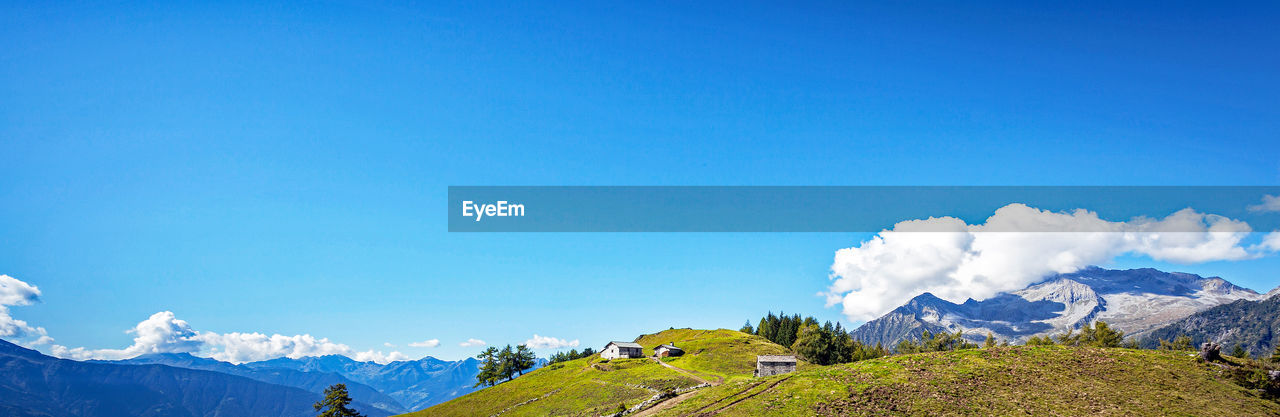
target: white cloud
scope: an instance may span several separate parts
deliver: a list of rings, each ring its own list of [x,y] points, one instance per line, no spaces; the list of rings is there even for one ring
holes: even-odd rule
[[[1280,196],[1264,195],[1260,204],[1248,206],[1247,209],[1253,212],[1280,212]]]
[[[371,350],[363,352],[357,352],[353,358],[357,361],[364,362],[373,362],[386,365],[391,362],[410,360],[407,356],[397,351],[393,351],[388,354],[385,354],[381,351],[376,351]]]
[[[410,347],[415,347],[432,348],[437,347],[441,342],[437,339],[430,339],[420,342],[414,342],[409,344]]]
[[[81,360],[92,359],[116,360],[130,358],[149,353],[190,353],[194,355],[237,364],[285,357],[290,358],[331,355],[344,355],[360,361],[372,361],[384,364],[399,360],[408,360],[408,356],[396,351],[386,353],[375,351],[356,352],[347,345],[333,342],[326,338],[318,338],[309,334],[291,335],[234,332],[222,334],[196,331],[185,321],[176,318],[175,314],[169,311],[157,312],[128,332],[135,335],[133,344],[123,349],[87,349],[82,347],[70,348],[59,345],[51,345],[51,353],[58,357]]]
[[[556,349],[568,347],[576,347],[580,345],[579,340],[567,341],[563,339],[559,339],[554,337],[546,337],[535,334],[531,339],[526,340],[524,344],[535,349]]]
[[[252,362],[282,357],[293,358],[313,356],[336,355],[353,356],[353,350],[347,345],[333,342],[326,338],[317,338],[309,334],[287,336],[278,334],[268,335],[260,333],[243,333],[237,332],[222,334],[208,332],[201,334],[197,337],[215,352],[210,356],[215,359],[235,363]]]
[[[472,347],[483,346],[487,344],[485,341],[478,339],[471,338],[466,341],[459,344],[459,346],[464,347]]]
[[[98,359],[113,360],[124,359],[150,353],[193,353],[199,351],[203,343],[196,332],[184,321],[176,318],[172,311],[157,312],[127,332],[135,335],[133,344],[123,349],[101,349],[91,350],[83,348],[69,348],[53,344],[52,349],[55,356],[74,359]]]
[[[1280,252],[1280,231],[1273,231],[1265,235],[1260,243],[1250,247],[1250,250],[1261,252],[1263,251],[1272,252]]]
[[[289,336],[280,334],[244,333],[235,332],[223,334],[196,331],[186,321],[178,319],[172,311],[157,312],[127,331],[134,336],[132,345],[122,349],[89,349],[82,347],[71,348],[55,344],[44,328],[31,326],[27,322],[15,319],[9,315],[8,307],[29,305],[38,302],[41,294],[38,288],[7,275],[0,275],[0,337],[8,338],[28,347],[49,344],[50,353],[58,357],[81,360],[92,359],[117,360],[153,353],[189,353],[234,363],[240,363],[285,357],[294,358],[335,354],[348,356],[357,360],[385,363],[409,358],[396,350],[385,354],[379,351],[356,352],[348,346],[306,334]]]
[[[384,346],[390,348],[394,348],[398,346],[396,345],[388,342],[384,342],[383,344]]]
[[[0,337],[10,338],[19,344],[29,347],[50,343],[54,340],[48,336],[45,328],[32,326],[25,321],[13,318],[9,313],[8,306],[27,306],[38,302],[41,292],[37,287],[7,275],[0,275]]]
[[[22,281],[7,275],[0,275],[0,305],[7,306],[21,306],[30,305],[39,301],[40,292],[38,288]]]
[[[1002,292],[1020,289],[1050,274],[1074,272],[1086,266],[1103,263],[1125,254],[1143,255],[1157,260],[1181,263],[1250,259],[1280,249],[1280,238],[1246,249],[1239,244],[1252,231],[1246,223],[1185,208],[1162,219],[1137,218],[1126,222],[1110,222],[1087,210],[1057,213],[1037,209],[1021,204],[1011,204],[999,209],[983,224],[969,225],[958,219],[949,217],[904,221],[857,246],[837,251],[831,269],[832,282],[825,294],[828,307],[841,303],[844,315],[855,321],[874,319],[926,291],[957,304],[971,298],[981,300]]]

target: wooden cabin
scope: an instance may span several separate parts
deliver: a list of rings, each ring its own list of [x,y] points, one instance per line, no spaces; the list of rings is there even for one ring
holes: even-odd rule
[[[643,349],[641,345],[631,342],[622,342],[612,341],[603,348],[600,353],[600,358],[605,359],[634,358],[639,358],[643,357],[642,351]]]
[[[677,356],[683,355],[684,352],[681,348],[674,346],[673,342],[668,344],[660,345],[654,348],[654,352],[656,357],[660,357]]]

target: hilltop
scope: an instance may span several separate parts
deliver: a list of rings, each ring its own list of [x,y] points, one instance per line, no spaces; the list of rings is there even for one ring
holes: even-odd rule
[[[653,334],[642,335],[634,340],[644,346],[644,355],[652,355],[652,348],[664,343],[674,343],[686,351],[684,356],[662,359],[663,365],[651,358],[603,360],[597,355],[547,366],[505,383],[475,392],[409,415],[414,416],[467,416],[500,414],[504,416],[591,416],[612,414],[622,408],[631,408],[656,396],[671,395],[704,386],[728,382],[749,380],[754,369],[756,355],[789,353],[788,349],[770,342],[761,337],[726,329],[713,330],[673,329]]]
[[[1192,352],[1056,346],[1017,346],[899,355],[825,367],[802,362],[795,373],[759,378],[751,377],[756,354],[788,354],[787,349],[758,337],[735,331],[678,329],[637,337],[649,355],[653,346],[673,342],[687,351],[684,357],[662,359],[662,364],[650,358],[603,361],[597,356],[553,364],[516,379],[409,415],[414,416],[603,416],[629,408],[635,416],[669,416],[960,415],[1280,415],[1280,405],[1236,383],[1228,367],[1200,362]]]
[[[785,375],[732,382],[698,391],[694,396],[654,414],[658,416],[742,416],[957,415],[1280,415],[1280,405],[1232,383],[1226,370],[1218,366],[1200,363],[1190,353],[1123,349],[1074,348],[1057,346],[1010,347],[901,355],[841,365],[812,368]]]

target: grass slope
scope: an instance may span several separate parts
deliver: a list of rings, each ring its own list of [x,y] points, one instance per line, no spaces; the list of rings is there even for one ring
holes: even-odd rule
[[[502,416],[595,416],[613,413],[622,404],[629,407],[644,401],[658,393],[700,385],[702,381],[662,366],[650,359],[621,359],[606,362],[595,356],[547,366],[505,383],[475,392],[409,415],[414,416],[487,416],[501,413]],[[701,379],[709,381],[750,379],[757,354],[785,354],[788,350],[759,337],[731,330],[707,330],[674,329],[642,336],[635,340],[645,347],[644,354],[651,355],[654,346],[673,342],[687,352],[684,356],[664,359],[668,364],[689,371]]]
[[[1228,375],[1217,366],[1199,363],[1186,353],[1119,349],[1045,347],[1014,347],[905,355],[827,367],[815,367],[796,373],[758,379],[744,379],[699,391],[688,399],[656,414],[662,416],[717,415],[728,416],[914,415],[1280,415],[1280,406],[1230,382]]]
[[[752,378],[757,355],[778,355],[791,354],[790,350],[760,337],[726,329],[713,330],[673,329],[653,334],[643,335],[635,341],[645,347],[644,355],[652,355],[654,347],[672,342],[685,351],[685,355],[664,359],[664,361],[676,367],[696,372],[705,379],[712,380],[723,379],[727,381]],[[804,370],[809,364],[801,363],[797,366]]]

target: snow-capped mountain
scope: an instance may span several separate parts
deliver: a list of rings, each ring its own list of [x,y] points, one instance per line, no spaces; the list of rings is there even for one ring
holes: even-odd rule
[[[866,343],[892,345],[908,337],[914,337],[924,331],[963,331],[968,339],[983,340],[989,331],[998,339],[1019,342],[1036,335],[1055,335],[1097,320],[1102,320],[1132,336],[1136,337],[1195,313],[1240,299],[1253,300],[1262,299],[1264,295],[1233,284],[1219,277],[1202,277],[1194,274],[1164,272],[1153,269],[1112,270],[1090,267],[1077,272],[1051,276],[1022,290],[1001,294],[982,301],[969,300],[958,305],[925,292],[880,318],[868,322],[853,332],[855,338]]]

